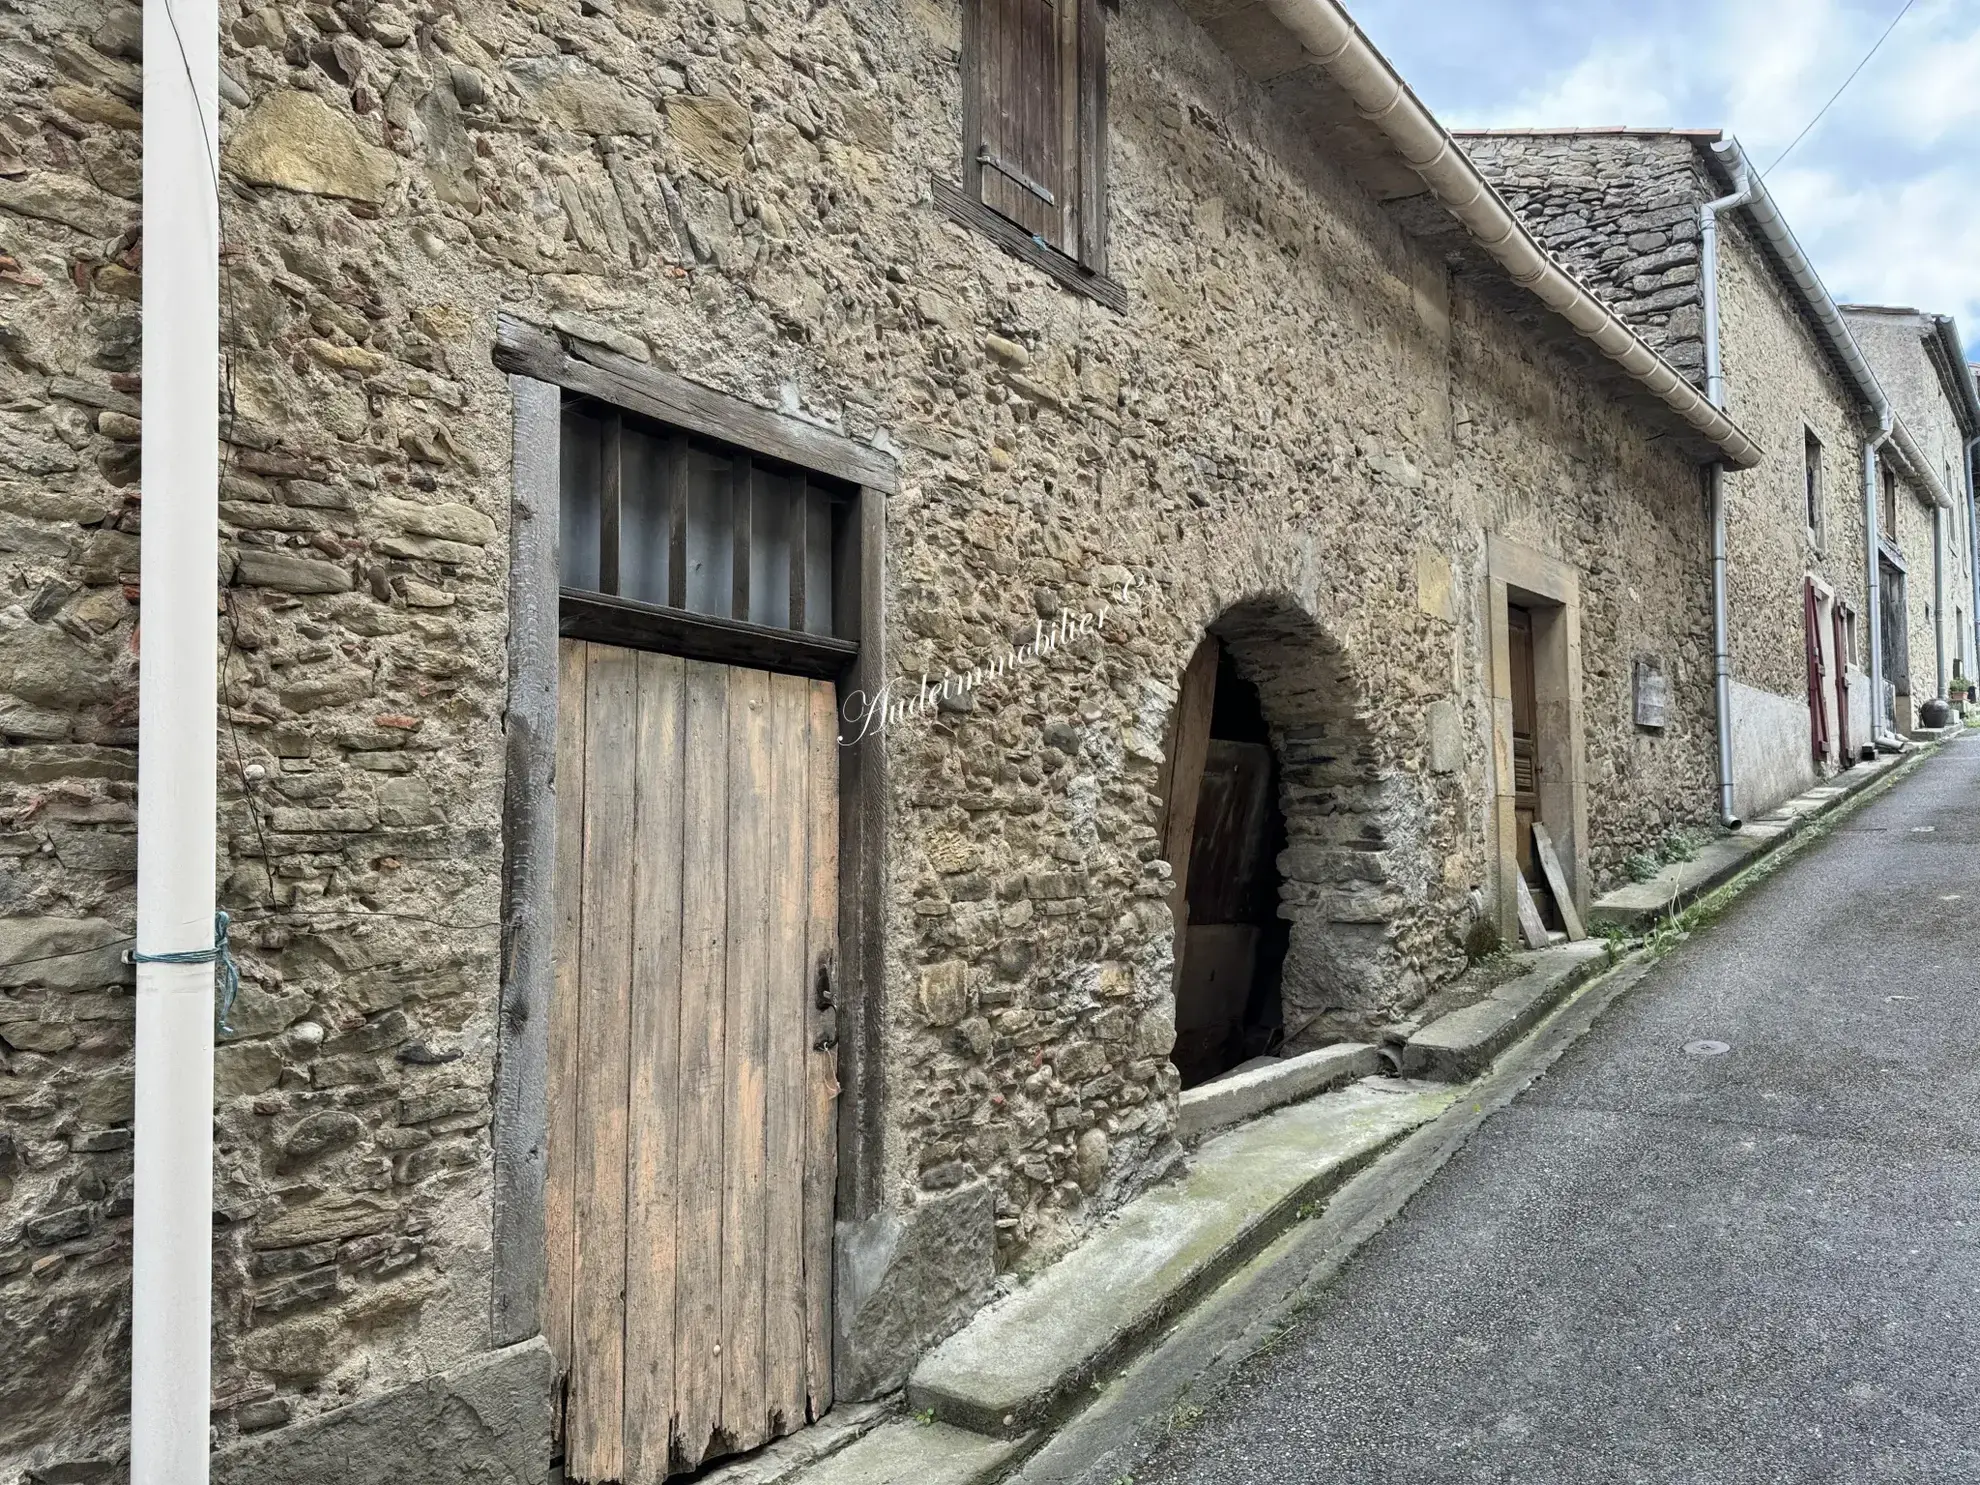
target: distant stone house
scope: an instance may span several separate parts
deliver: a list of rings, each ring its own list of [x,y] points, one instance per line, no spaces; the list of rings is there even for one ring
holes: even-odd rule
[[[1760,453],[1657,355],[1502,223],[1490,241],[1539,267],[1517,281],[1453,217],[1500,212],[1452,149],[1427,162],[1362,116],[1371,87],[1405,99],[1385,128],[1443,141],[1328,0],[1312,0],[1297,37],[1261,6],[1004,8],[998,0],[655,8],[553,4],[413,13],[389,3],[245,8],[225,31],[222,883],[244,981],[217,1056],[214,1421],[218,1479],[327,1478],[359,1456],[400,1478],[481,1478],[658,1479],[886,1389],[1004,1273],[1042,1261],[1175,1162],[1178,1089],[1255,1053],[1381,1033],[1515,926],[1520,885],[1582,903],[1677,827],[1711,821],[1715,786],[1709,555],[1699,467]],[[0,1267],[0,1466],[10,1479],[111,1480],[121,1451],[130,1228],[131,923],[139,445],[136,11],[35,3],[8,26],[0,168]]]
[[[1759,467],[1725,475],[1732,806],[1738,816],[1761,813],[1850,761],[1872,742],[1870,605],[1861,473],[1865,438],[1876,431],[1876,377],[1736,142],[1711,130],[1539,129],[1462,134],[1464,146],[1544,243],[1702,389],[1708,380],[1707,308],[1702,269],[1701,209],[1750,185],[1749,198],[1718,213],[1717,340],[1723,404],[1769,453]],[[1900,414],[1896,439],[1884,447],[1879,468],[1910,519],[1949,500],[1946,472],[1915,412],[1894,395]]]
[[[1886,513],[1878,532],[1890,548],[1885,561],[1900,578],[1893,611],[1904,614],[1902,626],[1892,625],[1892,638],[1900,643],[1902,665],[1889,667],[1895,724],[1908,729],[1926,699],[1945,695],[1951,677],[1975,678],[1974,496],[1967,448],[1980,433],[1980,403],[1953,317],[1894,307],[1845,305],[1842,311],[1870,363],[1954,499],[1945,508],[1892,485],[1885,494]]]

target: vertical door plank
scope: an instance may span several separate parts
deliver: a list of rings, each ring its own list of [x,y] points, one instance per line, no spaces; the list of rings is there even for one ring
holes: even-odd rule
[[[626,1380],[625,1393],[626,1485],[653,1485],[667,1477],[675,1411],[675,1357],[676,1195],[679,1092],[683,824],[684,662],[678,657],[643,652],[637,657],[636,802],[632,890],[631,1052],[627,1187]]]
[[[545,1337],[562,1369],[568,1373],[572,1359],[572,1270],[575,1204],[578,992],[581,969],[582,873],[585,782],[586,642],[560,639],[556,779],[558,818],[555,863],[554,974],[550,1010],[547,1104],[545,1226],[547,1270],[543,1323]]]
[[[1555,847],[1545,826],[1537,822],[1533,827],[1534,849],[1549,890],[1560,913],[1569,941],[1582,941],[1588,937],[1576,906]]]
[[[1537,950],[1549,947],[1550,939],[1547,928],[1523,873],[1516,873],[1514,880],[1518,918],[1522,937],[1528,948]]]
[[[568,1411],[567,1476],[578,1481],[618,1480],[623,1474],[623,1359],[627,1130],[630,1018],[631,918],[626,886],[632,873],[636,652],[594,643],[587,653],[583,891],[578,1049],[579,1081],[572,1386]]]
[[[766,1131],[765,1340],[766,1405],[770,1434],[781,1435],[806,1423],[807,1365],[806,1313],[803,1290],[804,1151],[808,1101],[807,1063],[810,986],[805,953],[810,913],[807,847],[806,787],[809,764],[809,684],[802,676],[774,675],[769,678],[771,790],[761,803],[770,817],[771,896],[768,902],[768,1053]]]
[[[1174,930],[1174,961],[1178,978],[1184,961],[1188,922],[1188,884],[1195,818],[1207,754],[1222,643],[1214,636],[1206,636],[1200,643],[1182,677],[1166,761],[1164,853],[1172,869],[1170,896]]]
[[[766,1101],[768,1038],[769,906],[773,898],[770,814],[764,805],[771,788],[770,676],[765,672],[734,667],[729,677],[729,885],[727,1007],[728,1032],[723,1184],[723,1318],[722,1422],[733,1450],[756,1447],[765,1437],[764,1332]]]
[[[839,878],[837,701],[831,681],[808,682],[809,735],[806,756],[807,871],[808,915],[806,958],[810,982],[807,988],[807,1118],[803,1189],[803,1225],[808,1389],[811,1417],[821,1416],[832,1403],[832,1308],[834,1209],[836,1183],[838,1064],[836,1045],[837,1011],[820,1003],[822,989],[835,1001],[839,993],[838,941]]]
[[[676,1387],[681,1467],[694,1468],[706,1457],[722,1420],[723,1322],[723,1200],[728,904],[728,667],[691,660],[684,665],[685,711],[681,1010],[675,1315]]]

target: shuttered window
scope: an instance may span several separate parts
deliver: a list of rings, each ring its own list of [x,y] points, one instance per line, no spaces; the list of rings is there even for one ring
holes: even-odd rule
[[[849,634],[851,610],[846,544],[857,491],[839,481],[718,441],[659,424],[590,399],[571,398],[562,414],[559,565],[561,630],[569,637],[830,677],[858,651]]]
[[[1031,239],[1095,272],[1104,271],[1104,12],[1098,0],[966,0],[964,189],[972,200],[1019,227]]]

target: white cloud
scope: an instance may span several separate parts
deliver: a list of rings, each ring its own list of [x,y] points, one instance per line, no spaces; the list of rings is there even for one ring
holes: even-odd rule
[[[1915,147],[1964,142],[1948,139],[1955,131],[1980,125],[1980,15],[1969,6],[1956,8],[1947,4],[1915,10],[1887,45],[1887,56],[1880,56],[1859,84],[1865,90],[1851,116],[1880,124]]]
[[[1861,57],[1875,35],[1859,36],[1864,28],[1835,0],[1737,0],[1721,8],[1723,30],[1704,51],[1709,60],[1700,91],[1718,94],[1718,120],[1769,159],[1804,127]]]
[[[1627,123],[1656,126],[1678,122],[1678,105],[1659,79],[1671,76],[1661,38],[1629,37],[1602,41],[1564,72],[1506,101],[1471,110],[1481,116],[1477,120],[1453,119],[1455,125],[1482,127],[1545,127]]]

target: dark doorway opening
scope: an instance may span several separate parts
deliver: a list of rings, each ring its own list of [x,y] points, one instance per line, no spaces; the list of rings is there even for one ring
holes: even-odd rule
[[[1880,624],[1885,696],[1875,699],[1883,727],[1901,732],[1909,731],[1913,720],[1911,712],[1912,690],[1909,666],[1906,579],[1904,571],[1880,556]]]
[[[1284,1034],[1280,989],[1290,927],[1278,914],[1282,884],[1277,862],[1288,840],[1280,802],[1279,767],[1257,688],[1243,677],[1215,637],[1203,643],[1217,647],[1209,697],[1186,693],[1179,711],[1179,734],[1208,713],[1207,737],[1201,738],[1201,768],[1195,784],[1183,895],[1187,911],[1178,947],[1175,1062],[1184,1089],[1210,1080],[1273,1051]],[[1180,779],[1172,799],[1187,800],[1189,781]],[[1209,666],[1192,665],[1191,675],[1205,680]]]
[[[1512,760],[1518,867],[1544,925],[1550,931],[1560,929],[1561,917],[1536,846],[1533,827],[1542,823],[1540,788],[1541,725],[1534,651],[1535,614],[1529,607],[1508,604],[1508,635],[1512,705]]]

